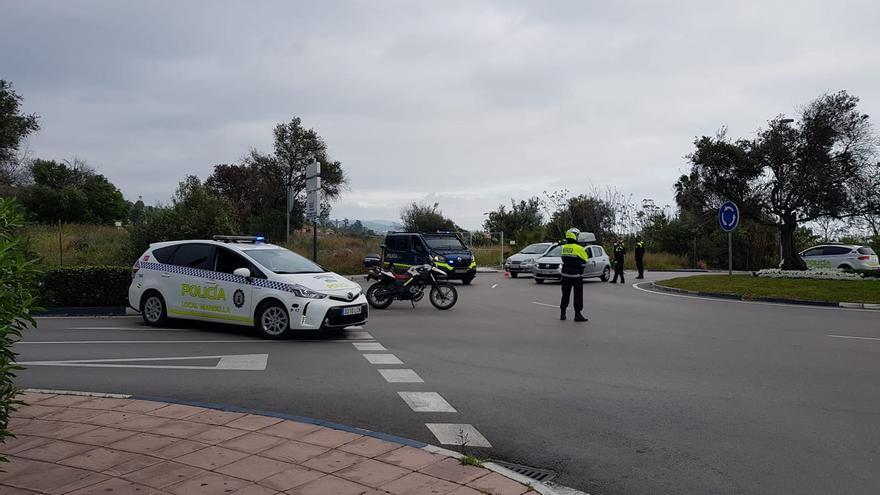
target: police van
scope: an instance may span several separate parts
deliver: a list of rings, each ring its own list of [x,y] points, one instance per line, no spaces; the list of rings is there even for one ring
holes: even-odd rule
[[[155,243],[133,265],[133,279],[129,291],[129,305],[139,311],[147,324],[157,326],[164,324],[169,318],[215,321],[240,325],[254,326],[262,337],[270,339],[284,338],[299,330],[341,329],[366,323],[368,315],[367,302],[359,285],[289,250],[268,243],[260,236],[214,236],[213,240],[190,240]]]
[[[467,248],[458,234],[451,232],[421,233],[406,232],[389,232],[382,245],[384,262],[386,267],[392,264],[399,268],[407,268],[414,265],[427,264],[432,264],[443,271],[449,280],[460,280],[465,284],[470,284],[476,276],[477,266],[473,253]]]

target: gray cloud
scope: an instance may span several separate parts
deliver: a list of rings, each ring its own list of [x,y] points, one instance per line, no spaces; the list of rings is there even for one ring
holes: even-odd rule
[[[29,142],[37,156],[55,159],[79,155],[115,181],[130,199],[142,194],[149,201],[167,199],[184,173],[206,176],[214,164],[237,161],[251,147],[269,150],[272,125],[297,115],[320,132],[350,175],[352,190],[336,205],[334,215],[364,218],[395,218],[402,204],[412,200],[439,201],[444,211],[465,226],[478,226],[484,212],[514,196],[524,197],[562,186],[576,192],[612,185],[638,199],[648,196],[670,204],[672,183],[683,169],[693,138],[727,125],[733,135],[747,135],[776,113],[790,113],[822,92],[845,88],[860,96],[865,113],[880,108],[878,37],[875,26],[880,6],[871,2],[749,2],[718,4],[694,1],[663,4],[656,2],[223,2],[27,1],[0,0],[0,77],[11,80],[25,97],[26,110],[42,115],[42,131]]]

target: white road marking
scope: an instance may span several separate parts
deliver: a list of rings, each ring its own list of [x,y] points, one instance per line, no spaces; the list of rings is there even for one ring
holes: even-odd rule
[[[372,364],[385,364],[390,365],[399,364],[403,364],[403,362],[393,354],[364,354],[363,356]]]
[[[837,306],[818,306],[797,304],[777,303],[758,301],[747,301],[732,299],[717,298],[691,295],[664,292],[646,289],[638,286],[639,284],[647,282],[633,283],[632,287],[640,291],[656,295],[692,299],[699,299],[704,301],[726,303],[736,303],[743,304],[762,305],[780,307],[787,307],[803,309],[824,310],[838,310],[853,311],[877,313],[877,310],[867,309],[845,308]]]
[[[401,397],[414,412],[457,412],[441,395],[435,392],[397,392]]]
[[[827,335],[827,337],[836,338],[850,339],[865,340],[876,340],[880,341],[880,338],[872,337],[853,336],[837,335]]]
[[[333,340],[307,339],[289,340],[265,340],[257,339],[241,340],[228,339],[224,340],[101,340],[79,341],[22,341],[16,342],[16,345],[33,345],[42,344],[46,345],[77,344],[191,344],[195,343],[199,344],[214,343],[248,343],[271,344],[286,344],[291,343],[314,342],[341,343],[350,343],[353,339]]]
[[[16,364],[28,366],[90,367],[109,368],[132,368],[165,369],[212,370],[266,370],[269,354],[251,354],[247,355],[190,356],[157,358],[153,357],[143,358],[126,358],[79,360],[41,361],[21,362]],[[126,364],[113,364],[111,363],[142,362],[156,361],[160,362],[190,360],[200,360],[202,359],[219,359],[218,364],[211,366],[184,366],[162,365]]]
[[[357,331],[355,332],[349,332],[349,336],[351,339],[370,340],[374,340],[374,338],[369,332],[361,331]]]
[[[378,369],[379,373],[384,377],[387,382],[392,383],[423,383],[424,381],[413,369]]]
[[[531,302],[534,304],[549,307],[557,308],[560,306],[556,305],[538,302]]]
[[[434,435],[442,445],[454,445],[461,446],[464,442],[467,446],[474,447],[478,447],[491,448],[492,446],[489,442],[476,428],[469,424],[445,424],[429,423],[425,425]]]
[[[371,343],[353,343],[355,348],[360,351],[386,351],[387,349],[381,344],[377,342]]]
[[[491,288],[494,289],[500,284],[495,283],[497,284],[492,285]]]

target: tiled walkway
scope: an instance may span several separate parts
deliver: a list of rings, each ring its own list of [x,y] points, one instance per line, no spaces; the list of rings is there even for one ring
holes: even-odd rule
[[[308,495],[387,494],[537,494],[526,486],[487,469],[462,465],[457,459],[354,433],[276,418],[140,400],[28,393],[22,396],[27,405],[15,412],[9,428],[18,438],[9,438],[0,450],[11,462],[0,467],[0,493],[5,495],[44,494],[69,494],[73,495],[164,494],[187,495],[212,494],[262,495],[279,493]]]

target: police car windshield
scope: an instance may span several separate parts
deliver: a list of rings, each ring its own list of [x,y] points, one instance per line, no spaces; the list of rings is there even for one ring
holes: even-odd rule
[[[426,242],[430,248],[440,250],[446,250],[465,249],[462,243],[455,237],[425,237]]]
[[[525,248],[522,252],[522,254],[541,254],[545,251],[548,246],[547,244],[532,244]]]
[[[268,269],[277,274],[323,273],[325,270],[315,263],[305,258],[286,249],[258,249],[244,250],[242,251]]]

